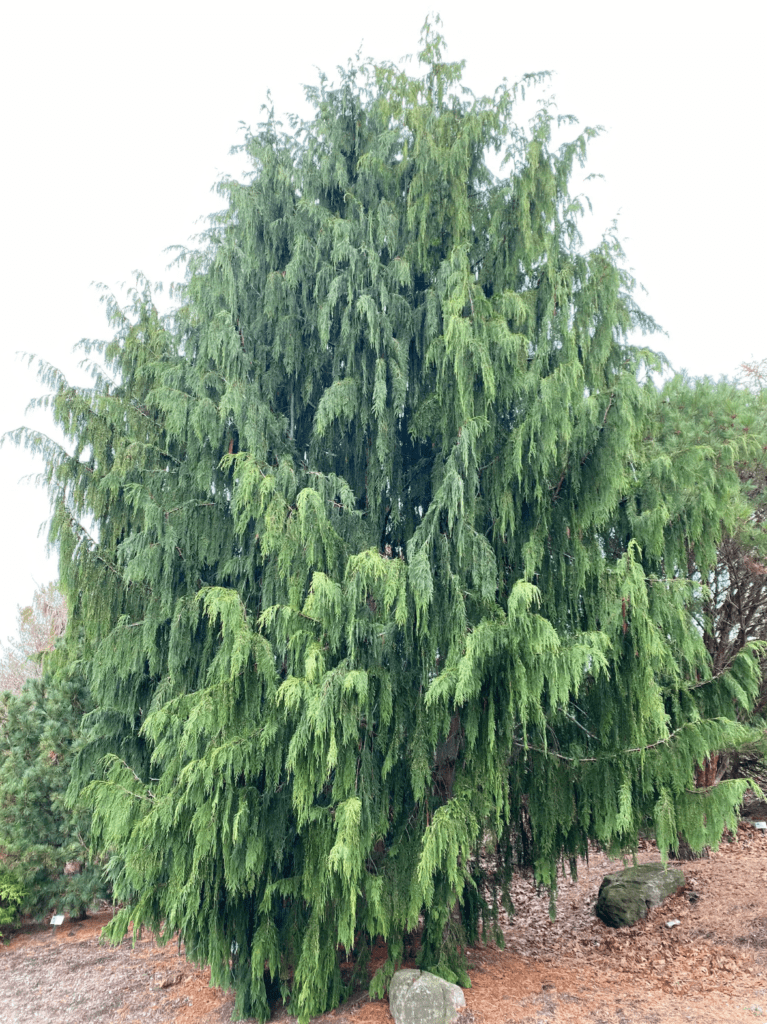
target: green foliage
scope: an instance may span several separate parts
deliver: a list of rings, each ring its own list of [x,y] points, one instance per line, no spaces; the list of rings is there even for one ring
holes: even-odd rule
[[[23,909],[39,917],[55,911],[80,919],[95,900],[108,894],[101,867],[89,853],[90,811],[80,804],[70,808],[66,799],[73,760],[82,737],[84,717],[92,705],[79,660],[69,656],[72,644],[62,643],[46,657],[41,677],[28,679],[19,695],[4,693],[0,710],[0,851],[24,888]]]
[[[0,928],[8,926],[14,926],[19,917],[20,908],[24,901],[27,894],[23,887],[14,874],[4,866],[0,864]],[[0,930],[0,939],[5,938],[5,933]]]
[[[663,836],[686,831],[691,843],[714,842],[740,799],[740,783],[693,795],[695,764],[762,734],[748,719],[760,676],[753,646],[746,646],[715,674],[698,622],[722,530],[736,515],[738,445],[654,443],[662,401],[648,375],[662,360],[628,338],[656,326],[636,305],[615,236],[585,251],[577,228],[583,205],[568,190],[594,130],[554,148],[555,117],[544,103],[527,131],[513,121],[516,95],[538,78],[476,98],[461,86],[462,65],[444,62],[440,37],[426,26],[420,79],[390,66],[350,65],[339,83],[307,90],[316,116],[285,131],[271,111],[241,147],[253,166],[248,181],[221,183],[227,208],[213,220],[199,252],[185,253],[186,277],[174,315],[159,318],[146,283],[139,281],[129,309],[107,300],[114,340],[85,347],[95,355],[93,388],[77,390],[46,365],[47,404],[70,447],[22,430],[16,439],[44,455],[53,511],[51,529],[72,619],[92,651],[90,738],[75,767],[71,793],[86,793],[118,898],[127,904],[109,929],[112,940],[145,925],[169,939],[178,931],[192,960],[211,965],[212,983],[236,988],[235,1013],[265,1019],[279,995],[302,1022],[338,1003],[345,995],[344,957],[363,963],[376,937],[390,950],[370,989],[381,993],[421,922],[421,964],[466,984],[463,945],[492,936],[513,868],[524,863],[555,892],[559,864],[585,852],[589,840],[629,853],[648,815]],[[504,159],[504,177],[493,177],[486,162],[495,153]]]
[[[696,628],[702,635],[710,660],[710,672],[715,676],[729,668],[746,645],[767,642],[767,481],[764,454],[767,449],[767,392],[760,388],[750,390],[729,380],[692,380],[680,375],[664,385],[657,414],[645,439],[644,468],[640,501],[645,511],[630,523],[645,551],[645,563],[659,573],[669,562],[688,567],[686,575],[698,598],[693,610]],[[763,764],[767,746],[764,733],[733,752],[719,752],[712,764],[718,775],[743,776]],[[753,692],[731,678],[727,688],[740,720],[747,722],[754,708]],[[722,531],[702,540],[701,520],[719,509]],[[767,662],[762,654],[761,683],[755,707],[762,715],[767,704]],[[703,696],[708,713],[715,714],[716,692]]]

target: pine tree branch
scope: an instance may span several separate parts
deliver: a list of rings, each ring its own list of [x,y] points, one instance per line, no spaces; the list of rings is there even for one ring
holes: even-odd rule
[[[515,749],[526,751],[530,750],[548,756],[552,756],[560,760],[572,763],[594,763],[635,753],[642,753],[659,747],[668,743],[686,728],[697,727],[698,723],[688,722],[671,732],[668,736],[646,745],[615,751],[607,752],[600,757],[575,758],[515,740],[511,743]]]
[[[141,799],[154,800],[155,798],[151,790],[143,781],[129,764],[123,759],[114,755],[114,760],[119,762],[131,773],[134,778],[146,791],[146,795],[136,793],[119,784],[110,781],[109,785],[113,785],[127,793]]]
[[[184,503],[186,504],[179,505],[166,511],[164,515],[166,519],[171,515],[184,510],[190,507],[190,503]],[[198,502],[193,505],[194,508],[207,507],[215,507],[217,503],[215,502]]]

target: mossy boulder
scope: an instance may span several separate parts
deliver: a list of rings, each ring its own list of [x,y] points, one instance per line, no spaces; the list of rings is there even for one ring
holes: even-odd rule
[[[677,868],[665,868],[660,864],[648,864],[634,867],[606,875],[601,884],[596,905],[596,913],[608,926],[619,927],[632,925],[647,915],[649,909],[660,904],[670,895],[676,892],[684,886],[685,878],[683,871]]]

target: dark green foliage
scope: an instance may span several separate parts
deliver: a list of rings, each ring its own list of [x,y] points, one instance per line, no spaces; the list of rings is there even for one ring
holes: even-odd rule
[[[714,563],[722,526],[733,523],[739,484],[733,461],[704,446],[671,453],[652,447],[659,396],[648,375],[660,358],[628,342],[631,332],[655,328],[637,306],[615,237],[585,252],[577,229],[582,206],[568,191],[593,130],[553,149],[553,116],[544,104],[527,133],[512,119],[517,87],[476,99],[460,86],[462,66],[443,62],[440,37],[426,29],[421,79],[389,67],[350,66],[337,85],[308,90],[317,115],[285,132],[272,114],[244,141],[253,174],[220,187],[228,205],[187,260],[177,313],[162,320],[141,283],[128,310],[109,304],[115,339],[97,346],[93,389],[76,389],[46,366],[50,408],[71,449],[29,431],[18,438],[45,455],[54,512],[51,531],[73,620],[92,647],[93,737],[76,790],[99,762],[104,776],[88,788],[97,840],[110,852],[116,895],[127,903],[109,933],[118,940],[130,923],[182,936],[190,958],[211,964],[213,983],[236,988],[236,1014],[268,1017],[270,999],[282,995],[301,1022],[339,1002],[347,990],[343,958],[362,964],[376,936],[385,938],[391,956],[372,983],[380,995],[421,919],[420,965],[467,985],[461,944],[490,935],[514,865],[531,864],[540,882],[555,888],[558,864],[585,851],[589,840],[630,852],[648,816],[667,846],[681,830],[693,844],[716,843],[738,804],[745,782],[694,793],[694,764],[757,734],[737,717],[756,697],[759,665],[747,646],[715,677],[696,619],[705,595],[687,560],[693,549],[702,579]],[[708,497],[698,508],[684,497],[702,474]],[[503,155],[505,178],[493,178],[485,159]]]
[[[90,811],[79,803],[72,809],[66,801],[73,760],[82,737],[83,718],[91,706],[89,691],[77,659],[68,659],[63,641],[56,650],[47,656],[41,677],[27,680],[20,695],[4,693],[0,707],[0,852],[25,889],[23,910],[41,918],[51,912],[66,913],[74,918],[83,917],[95,900],[108,894],[102,868],[89,854]]]

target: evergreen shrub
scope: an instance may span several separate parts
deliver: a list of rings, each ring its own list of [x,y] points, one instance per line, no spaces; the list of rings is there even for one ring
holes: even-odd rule
[[[96,900],[109,895],[101,857],[91,857],[89,846],[91,812],[80,801],[71,806],[66,802],[73,760],[82,737],[83,719],[91,705],[89,691],[76,658],[70,657],[70,648],[62,642],[46,659],[41,677],[29,678],[18,695],[4,692],[0,706],[0,853],[24,887],[23,910],[39,919],[55,912],[81,919]]]

